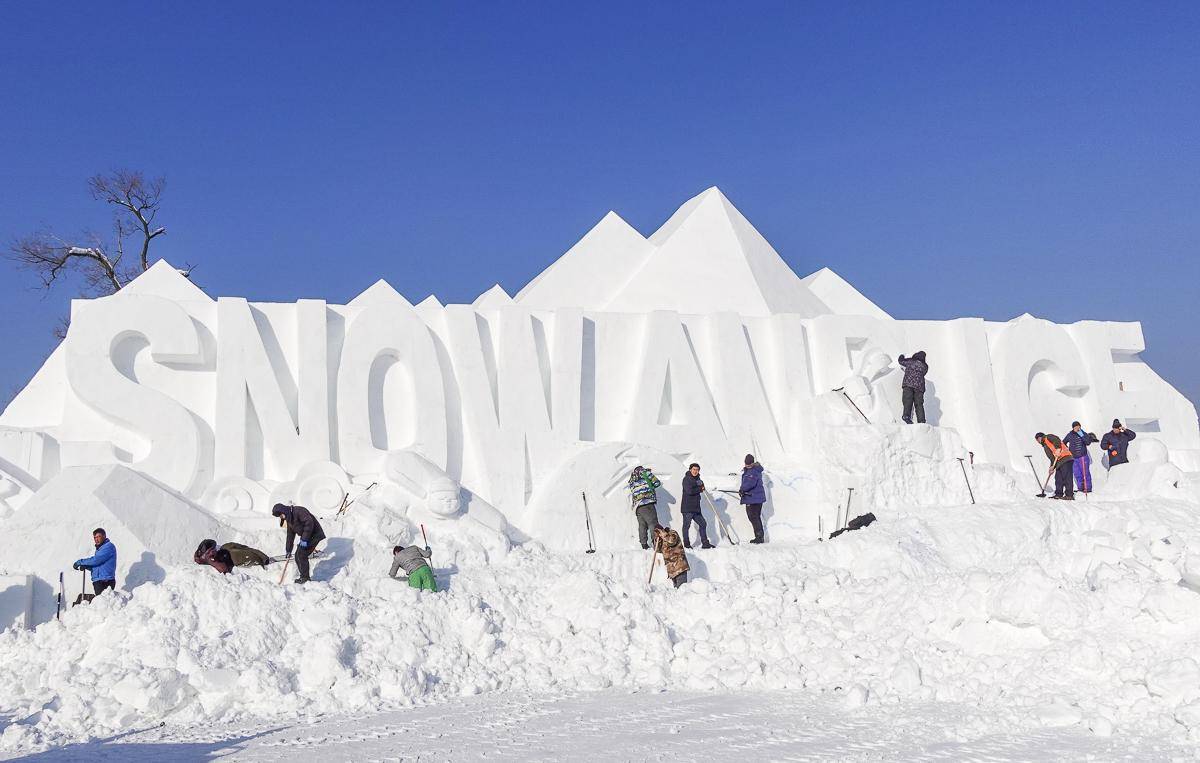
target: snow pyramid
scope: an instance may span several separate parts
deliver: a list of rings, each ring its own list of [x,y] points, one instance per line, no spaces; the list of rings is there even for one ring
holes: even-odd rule
[[[645,312],[655,309],[671,309],[688,315],[729,311],[752,317],[787,313],[809,318],[827,314],[857,314],[886,317],[885,313],[826,268],[803,281],[719,189],[712,187],[683,204],[649,239],[644,238],[614,212],[610,212],[582,240],[517,294],[514,301],[532,308],[576,307],[617,312]],[[821,276],[826,302],[811,288],[814,276]]]

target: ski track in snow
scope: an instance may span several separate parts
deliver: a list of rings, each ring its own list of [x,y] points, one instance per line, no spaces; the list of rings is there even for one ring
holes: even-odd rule
[[[322,717],[302,723],[159,728],[52,750],[22,759],[32,761],[193,761],[226,759],[251,762],[310,760],[326,761],[515,760],[669,761],[695,759],[718,761],[957,761],[1094,760],[1168,761],[1191,758],[1191,750],[1163,741],[1130,734],[1101,739],[1080,728],[1051,728],[963,740],[959,729],[979,710],[952,703],[928,703],[845,712],[834,699],[788,693],[632,693],[605,691],[570,695],[496,694],[358,717]]]

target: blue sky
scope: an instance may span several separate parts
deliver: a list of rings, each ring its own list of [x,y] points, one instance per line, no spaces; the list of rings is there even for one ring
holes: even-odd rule
[[[64,231],[106,226],[107,213],[86,195],[86,177],[116,167],[139,168],[169,179],[157,255],[198,264],[194,278],[212,294],[282,301],[314,296],[341,303],[383,276],[414,302],[434,292],[445,302],[469,301],[496,281],[513,294],[611,209],[648,234],[686,198],[717,184],[801,275],[828,265],[897,317],[941,319],[968,315],[1003,320],[1027,311],[1054,320],[1142,320],[1152,365],[1194,400],[1200,400],[1197,306],[1200,290],[1200,7],[1196,3],[1023,5],[1003,3],[839,4],[543,4],[252,4],[6,4],[0,10],[0,237],[5,241],[46,224]],[[52,348],[51,328],[74,294],[69,285],[45,295],[7,263],[0,263],[1,399],[29,378]]]

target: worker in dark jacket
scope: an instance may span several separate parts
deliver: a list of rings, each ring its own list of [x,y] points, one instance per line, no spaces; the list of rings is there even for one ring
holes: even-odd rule
[[[929,370],[925,351],[918,351],[910,359],[901,354],[898,359],[898,364],[904,368],[904,373],[902,381],[903,421],[909,424],[913,423],[912,416],[915,407],[917,423],[926,423],[923,401],[923,397],[926,389],[925,378]]]
[[[1135,432],[1122,426],[1120,420],[1114,419],[1111,431],[1105,434],[1101,442],[1101,446],[1108,456],[1108,465],[1110,469],[1116,465],[1128,463],[1127,451],[1129,444],[1136,436]]]
[[[696,463],[692,463],[682,479],[682,489],[681,510],[683,521],[683,542],[685,548],[691,549],[690,528],[693,521],[698,527],[703,549],[713,548],[706,535],[706,522],[702,514],[701,496],[705,489],[704,483],[700,478],[700,466]]]
[[[745,457],[739,492],[741,503],[746,506],[747,516],[753,528],[754,537],[749,543],[760,544],[765,542],[765,534],[761,517],[762,508],[766,498],[765,487],[763,483],[763,468],[755,459],[753,455],[747,453]]]
[[[1063,442],[1070,450],[1074,459],[1073,465],[1076,489],[1085,493],[1091,492],[1093,483],[1090,471],[1090,453],[1088,449],[1089,445],[1099,441],[1094,434],[1084,431],[1080,422],[1076,421],[1072,423],[1072,430],[1063,438]]]
[[[1040,432],[1035,435],[1035,439],[1042,448],[1051,462],[1055,477],[1055,494],[1052,498],[1074,501],[1074,491],[1072,481],[1072,464],[1074,459],[1069,448],[1055,435],[1048,435]]]
[[[275,504],[272,510],[272,515],[279,517],[281,526],[287,525],[285,552],[290,558],[297,536],[299,536],[298,549],[295,556],[296,565],[300,575],[294,582],[302,584],[310,581],[310,570],[309,557],[319,543],[326,538],[319,521],[304,507]]]

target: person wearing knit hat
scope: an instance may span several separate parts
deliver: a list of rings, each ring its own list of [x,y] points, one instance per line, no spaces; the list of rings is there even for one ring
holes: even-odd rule
[[[1112,421],[1112,428],[1110,432],[1106,433],[1101,441],[1101,446],[1108,460],[1108,468],[1129,462],[1127,452],[1129,444],[1136,436],[1135,432],[1123,426],[1118,418]]]
[[[1086,493],[1091,492],[1093,484],[1090,469],[1090,462],[1091,458],[1088,446],[1099,441],[1094,433],[1086,432],[1079,421],[1074,421],[1071,431],[1062,438],[1062,442],[1069,448],[1074,459],[1073,467],[1076,490]]]

